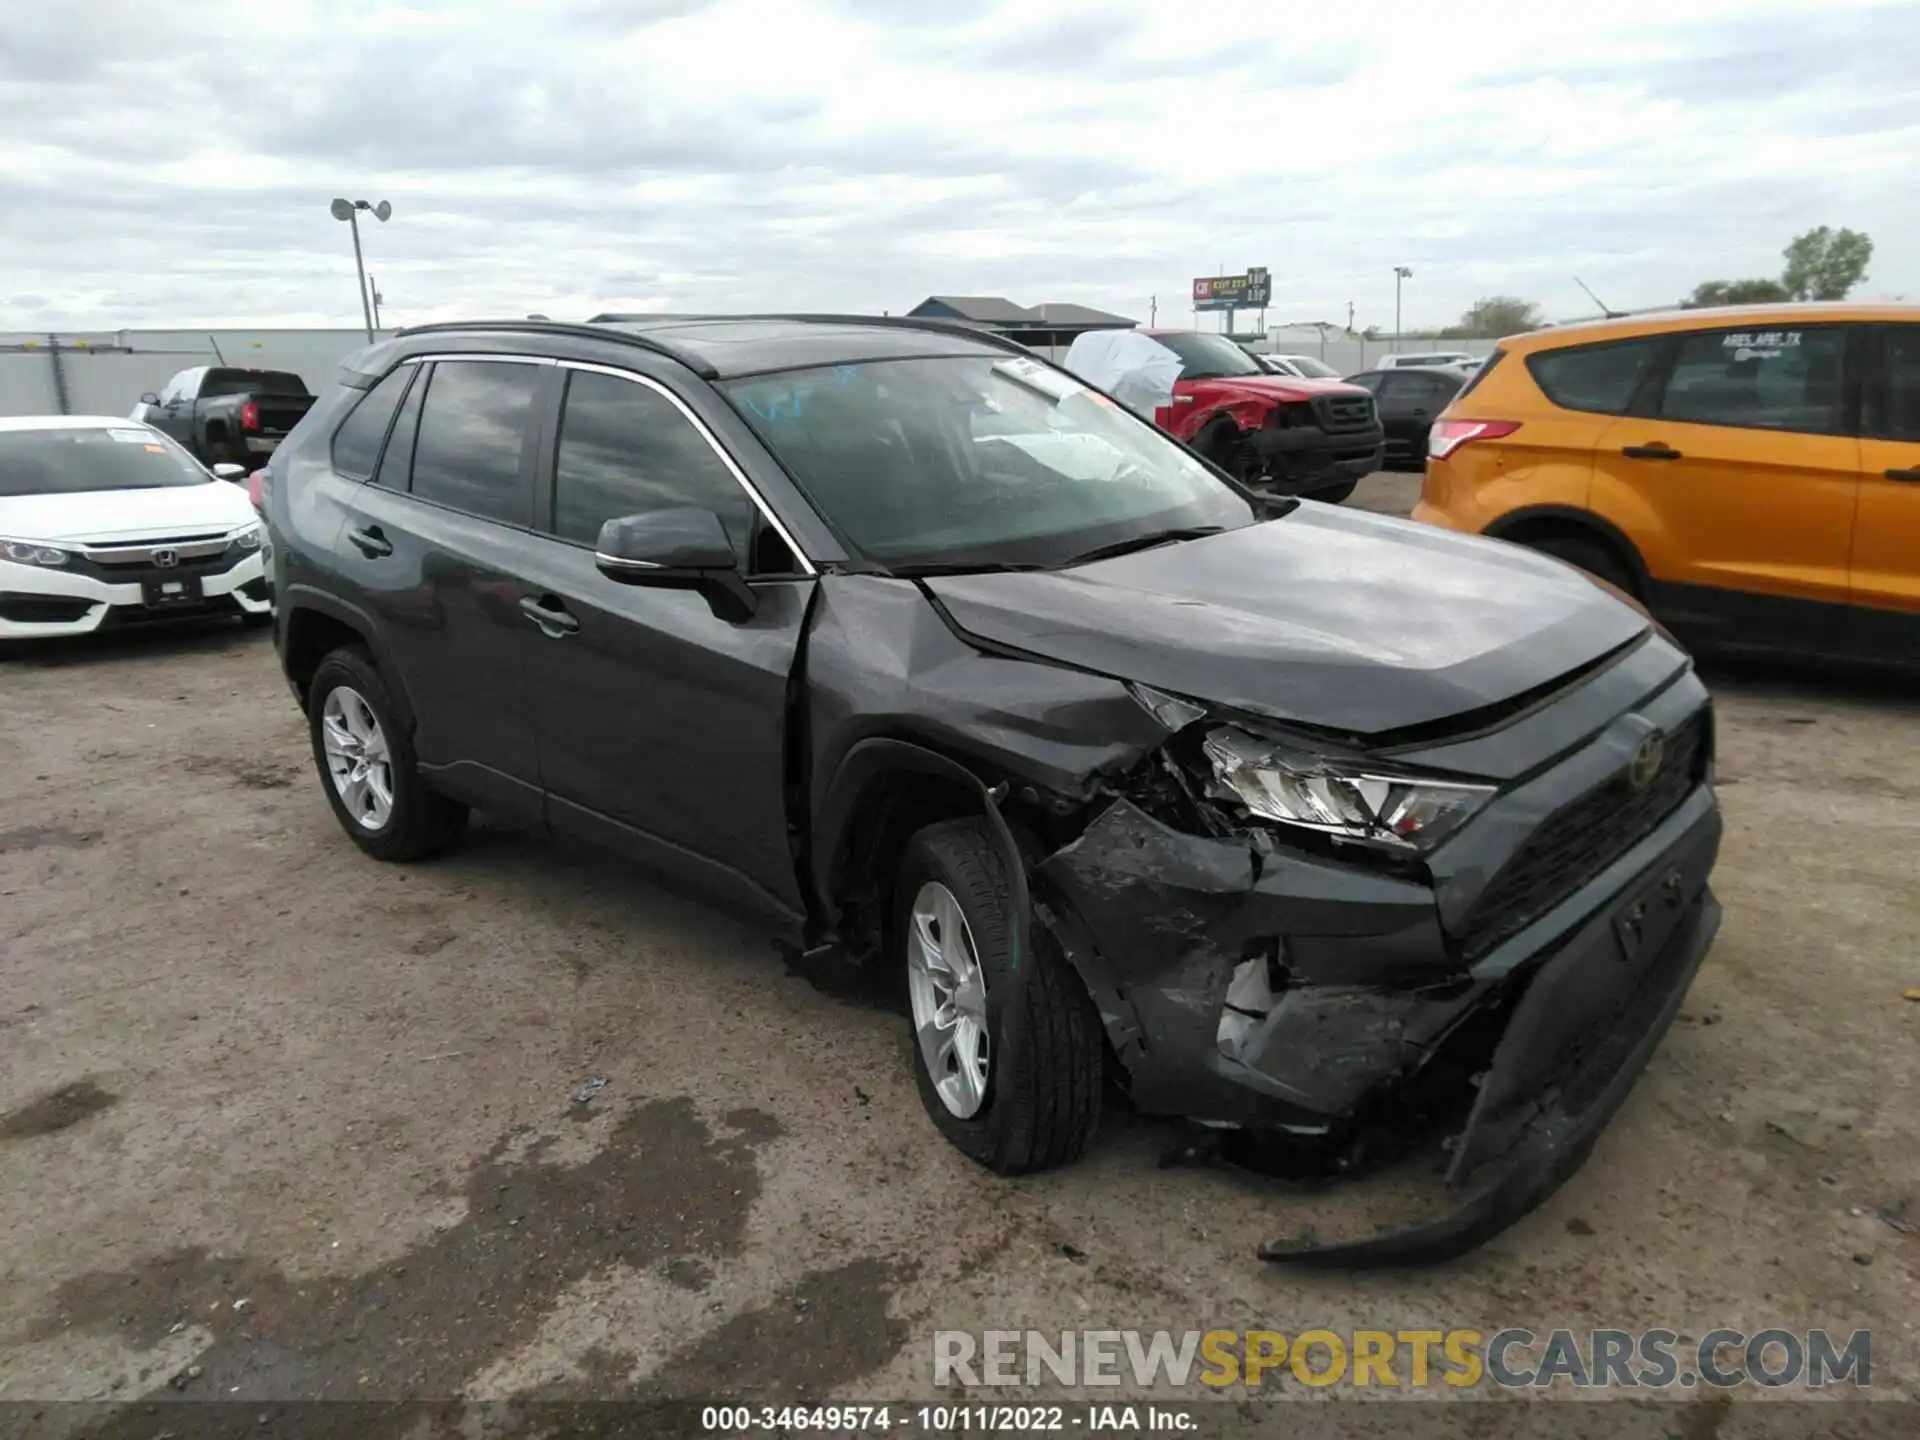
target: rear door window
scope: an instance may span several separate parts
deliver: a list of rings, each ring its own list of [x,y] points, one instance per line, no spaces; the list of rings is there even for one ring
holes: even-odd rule
[[[385,436],[417,366],[403,365],[391,372],[362,396],[336,430],[332,442],[331,455],[334,471],[346,477],[363,480],[373,476]]]
[[[1656,337],[1551,350],[1529,356],[1526,363],[1531,374],[1547,398],[1562,408],[1613,415],[1624,414],[1658,350]]]
[[[525,527],[532,523],[531,469],[522,462],[534,424],[536,397],[546,368],[537,365],[462,360],[436,362],[424,395],[412,457],[411,492],[418,497],[499,522]]]
[[[1714,330],[1681,336],[1658,414],[1682,422],[1832,434],[1840,428],[1847,326]]]
[[[404,493],[410,488],[411,465],[422,405],[429,382],[429,367],[424,364],[408,364],[405,369],[415,372],[417,377],[408,391],[388,436],[373,483]]]

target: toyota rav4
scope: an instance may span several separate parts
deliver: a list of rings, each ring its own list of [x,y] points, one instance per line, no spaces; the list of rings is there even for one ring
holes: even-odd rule
[[[1719,923],[1708,880],[1719,842],[1708,697],[1686,658],[1639,610],[1563,562],[1488,540],[1245,489],[1112,399],[1006,341],[929,321],[775,316],[592,325],[511,322],[421,327],[356,353],[277,455],[266,487],[280,659],[309,724],[320,783],[346,834],[371,857],[409,862],[454,844],[474,806],[546,835],[609,847],[761,917],[779,941],[816,962],[866,963],[900,986],[917,1086],[933,1123],[969,1157],[1006,1174],[1067,1162],[1089,1143],[1109,1079],[1142,1111],[1202,1121],[1213,1135],[1281,1136],[1351,1154],[1418,1114],[1458,1191],[1439,1218],[1349,1244],[1270,1244],[1270,1258],[1362,1264],[1429,1259],[1462,1251],[1526,1211],[1575,1167],[1666,1031]]]

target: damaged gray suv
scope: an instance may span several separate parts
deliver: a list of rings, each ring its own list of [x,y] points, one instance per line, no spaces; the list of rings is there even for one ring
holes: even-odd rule
[[[1667,1029],[1719,923],[1708,879],[1719,841],[1709,700],[1686,655],[1632,603],[1560,562],[1510,546],[1326,505],[1252,495],[1149,423],[1016,345],[939,323],[838,316],[424,326],[358,352],[279,451],[264,489],[280,660],[308,720],[321,784],[345,832],[372,857],[415,861],[455,843],[473,806],[541,833],[613,849],[760,917],[794,953],[874,967],[906,993],[918,1089],[937,1128],[973,1159],[1009,1175],[1063,1163],[1085,1149],[1110,1086],[1141,1111],[1201,1121],[1206,1134],[1377,1155],[1395,1131],[1438,1141],[1455,1197],[1440,1218],[1345,1245],[1271,1245],[1271,1258],[1359,1264],[1430,1260],[1466,1250],[1532,1207],[1578,1165]]]

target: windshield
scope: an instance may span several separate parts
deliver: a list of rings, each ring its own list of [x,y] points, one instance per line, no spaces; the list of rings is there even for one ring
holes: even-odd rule
[[[59,428],[0,431],[0,498],[218,483],[192,457],[154,430],[128,427],[124,428]]]
[[[737,409],[839,534],[863,555],[894,568],[924,566],[1058,565],[1096,548],[1145,539],[1165,530],[1244,526],[1256,518],[1250,502],[1159,431],[1064,373],[1024,357],[969,356],[870,362],[744,378],[722,386]]]
[[[1157,343],[1174,352],[1184,364],[1181,378],[1191,380],[1263,375],[1269,373],[1249,354],[1223,335],[1205,332],[1163,332],[1151,335]]]
[[[1286,359],[1300,375],[1307,378],[1323,378],[1338,379],[1342,376],[1338,369],[1315,358],[1303,356],[1290,356]]]

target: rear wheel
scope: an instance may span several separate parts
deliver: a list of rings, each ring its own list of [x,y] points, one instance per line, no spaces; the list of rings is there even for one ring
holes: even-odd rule
[[[1641,600],[1638,583],[1628,567],[1611,548],[1599,541],[1577,536],[1552,536],[1529,542],[1530,547],[1570,563],[1635,598]]]
[[[313,753],[322,783],[340,825],[362,850],[379,860],[402,862],[423,859],[449,848],[462,836],[469,809],[430,790],[419,775],[414,752],[383,679],[367,650],[354,646],[334,650],[320,662],[309,690],[308,705]]]
[[[909,840],[898,876],[894,942],[907,970],[916,1083],[927,1112],[947,1139],[974,1160],[1003,1174],[1021,1174],[1065,1163],[1082,1153],[1098,1125],[1104,1057],[1099,1019],[1084,989],[1063,958],[1037,943],[1027,917],[1016,917],[1025,942],[1016,952],[1014,903],[996,835],[982,818],[930,825]]]

